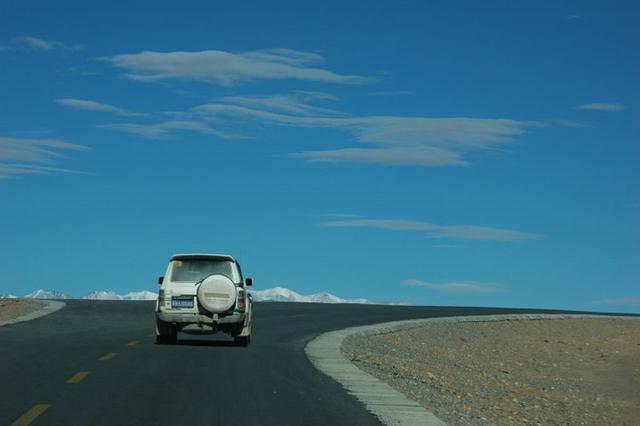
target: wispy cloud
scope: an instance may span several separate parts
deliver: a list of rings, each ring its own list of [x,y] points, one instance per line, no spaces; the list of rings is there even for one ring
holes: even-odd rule
[[[406,220],[390,219],[349,219],[345,220],[329,221],[320,224],[325,227],[340,228],[352,227],[367,228],[396,231],[415,232],[423,232],[428,238],[441,238],[463,240],[483,240],[506,241],[531,240],[542,239],[541,235],[525,232],[506,229],[495,228],[471,225],[439,225],[427,222]]]
[[[398,148],[347,148],[334,150],[312,151],[304,151],[290,155],[291,158],[303,159],[316,162],[348,162],[398,166],[464,166],[469,165],[467,161],[462,159],[461,154],[448,150],[428,147],[422,148],[413,148],[402,147]]]
[[[371,163],[385,165],[440,166],[464,166],[469,164],[464,157],[465,152],[473,150],[487,150],[511,143],[514,138],[522,134],[529,128],[542,126],[537,122],[502,119],[492,119],[461,117],[442,118],[389,116],[330,116],[323,111],[305,105],[310,99],[291,98],[284,102],[279,100],[279,110],[272,105],[264,105],[265,99],[256,102],[254,98],[243,97],[239,103],[237,98],[222,98],[220,102],[200,105],[190,111],[204,119],[235,118],[247,118],[272,124],[295,127],[336,129],[349,133],[360,143],[371,145],[371,147],[349,147],[340,149],[304,151],[292,154],[292,157],[311,161]],[[282,104],[286,105],[289,111],[283,112]],[[287,95],[280,95],[278,99],[287,99]]]
[[[69,73],[74,74],[72,75],[87,76],[91,76],[100,75],[100,72],[96,71],[92,69],[87,65],[83,64],[79,65],[77,65],[69,67]]]
[[[31,50],[38,51],[68,50],[75,51],[82,50],[84,46],[80,45],[68,45],[58,41],[44,39],[31,36],[23,36],[15,39],[16,43],[17,43]]]
[[[604,299],[591,302],[592,304],[601,305],[624,306],[640,306],[640,296],[629,296],[625,297]]]
[[[558,119],[554,120],[551,120],[552,123],[558,125],[566,127],[577,128],[587,128],[592,127],[589,123],[581,122],[581,121],[562,119]]]
[[[153,124],[114,123],[102,125],[100,127],[133,134],[150,139],[168,139],[175,135],[175,131],[189,131],[213,136],[224,139],[229,139],[242,138],[241,135],[220,131],[212,127],[205,123],[199,121],[177,120],[171,120]]]
[[[360,216],[355,214],[349,213],[321,213],[314,216],[324,217],[343,218],[359,218]]]
[[[542,123],[504,119],[491,119],[460,117],[446,118],[389,116],[336,117],[318,116],[302,116],[276,113],[263,109],[245,107],[222,103],[200,105],[192,109],[194,112],[207,116],[247,116],[274,123],[296,127],[327,128],[336,128],[346,130],[354,134],[361,142],[379,145],[400,145],[418,147],[426,145],[449,147],[482,148],[492,147],[510,142],[513,137],[523,134],[528,127],[540,126]]]
[[[13,163],[7,164],[0,162],[0,179],[14,178],[20,175],[44,175],[54,173],[66,173],[87,175],[92,173],[61,168],[54,167],[40,166],[32,164],[27,164]]]
[[[67,98],[54,99],[55,102],[61,105],[81,110],[104,112],[111,113],[122,116],[147,116],[150,114],[142,113],[136,113],[111,105],[90,100]]]
[[[86,151],[89,147],[70,143],[55,139],[16,138],[0,136],[0,178],[7,178],[25,174],[46,174],[56,172],[74,172],[53,166],[57,159],[64,158],[64,151]]]
[[[213,83],[224,86],[229,86],[248,81],[265,79],[272,80],[292,79],[333,83],[363,83],[371,80],[367,77],[352,75],[342,75],[316,66],[324,62],[324,58],[319,54],[283,48],[273,48],[236,53],[218,50],[161,52],[147,51],[131,54],[123,54],[104,58],[114,66],[126,70],[129,78],[141,81],[152,81],[168,79],[186,79]]]
[[[578,20],[585,19],[580,15],[576,14],[573,14],[565,16],[565,19],[570,20]]]
[[[579,109],[590,110],[610,112],[615,112],[623,110],[627,108],[626,106],[618,103],[588,103],[586,104],[582,104],[578,106]]]
[[[443,283],[432,283],[414,279],[407,279],[402,282],[402,285],[407,286],[419,287],[449,293],[491,293],[504,292],[508,289],[505,285],[498,283],[486,283],[471,281],[454,281]]]
[[[341,115],[343,114],[335,110],[315,106],[308,103],[317,100],[337,100],[335,96],[326,93],[318,92],[293,92],[295,93],[284,95],[258,96],[231,96],[219,98],[221,102],[225,103],[238,105],[250,108],[256,108],[277,113],[300,115],[304,116],[321,115]]]
[[[338,130],[345,133],[364,146],[348,146],[344,148],[302,151],[288,154],[292,158],[314,162],[347,162],[373,164],[389,166],[417,166],[424,167],[447,166],[467,166],[466,153],[476,150],[494,150],[507,145],[531,128],[542,126],[539,122],[504,119],[493,119],[466,117],[449,117],[443,118],[391,116],[350,116],[337,110],[315,105],[316,102],[336,100],[333,95],[320,92],[294,92],[267,96],[230,96],[218,98],[217,102],[198,105],[186,111],[169,113],[184,125],[176,126],[175,121],[152,124],[109,124],[104,127],[128,132],[149,138],[165,138],[170,136],[170,130],[190,130],[226,138],[239,138],[237,131],[225,130],[241,127],[245,129],[253,125],[259,128],[263,124],[301,128]],[[109,105],[89,103],[78,104],[77,100],[72,100],[75,107],[98,109],[123,114],[128,112]]]
[[[371,95],[375,96],[384,97],[389,97],[410,96],[416,96],[415,92],[404,90],[396,90],[394,91],[379,91],[371,92]]]

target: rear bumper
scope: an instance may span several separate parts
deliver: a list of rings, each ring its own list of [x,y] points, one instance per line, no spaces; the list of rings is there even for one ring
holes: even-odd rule
[[[236,311],[229,315],[221,316],[218,314],[214,314],[213,318],[208,316],[196,313],[165,312],[161,311],[156,313],[157,320],[166,323],[178,324],[182,325],[189,324],[200,324],[217,325],[243,323],[247,314]]]

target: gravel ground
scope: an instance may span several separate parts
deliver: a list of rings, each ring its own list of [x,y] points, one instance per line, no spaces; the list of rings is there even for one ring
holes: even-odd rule
[[[42,308],[42,303],[29,299],[0,299],[0,321],[7,321],[12,320],[20,316],[34,312]]]
[[[370,337],[352,336],[346,339],[342,348],[348,358],[361,369],[385,381],[410,398],[417,401],[450,425],[640,425],[640,319],[603,319],[518,320],[464,323],[434,324]]]

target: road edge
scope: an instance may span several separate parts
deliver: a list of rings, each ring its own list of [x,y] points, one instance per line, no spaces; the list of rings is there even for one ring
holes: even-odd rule
[[[434,323],[450,323],[525,320],[588,318],[632,319],[636,317],[607,315],[569,314],[507,314],[499,315],[459,316],[430,318],[389,322],[343,329],[325,333],[318,336],[306,345],[305,353],[316,368],[345,387],[348,392],[364,404],[366,409],[377,417],[383,424],[398,426],[443,426],[447,424],[415,401],[410,399],[384,382],[361,370],[348,360],[341,350],[342,344],[347,337],[354,335],[371,336],[388,333]]]
[[[48,315],[61,309],[66,306],[65,302],[49,300],[38,300],[39,303],[43,304],[42,308],[36,311],[32,312],[28,314],[22,315],[10,320],[4,321],[0,321],[0,327],[17,323],[31,320],[39,318]]]

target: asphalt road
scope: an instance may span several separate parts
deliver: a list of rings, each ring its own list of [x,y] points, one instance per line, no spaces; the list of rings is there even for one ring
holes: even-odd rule
[[[405,319],[447,316],[553,311],[476,308],[278,303],[255,303],[252,343],[246,348],[231,346],[231,339],[224,335],[202,337],[181,335],[178,345],[155,345],[153,336],[154,324],[153,302],[69,301],[63,310],[32,321],[0,327],[0,425],[8,425],[27,413],[33,417],[33,425],[306,425],[380,425],[377,419],[335,382],[315,369],[303,352],[305,345],[317,335],[327,331],[353,326]]]

